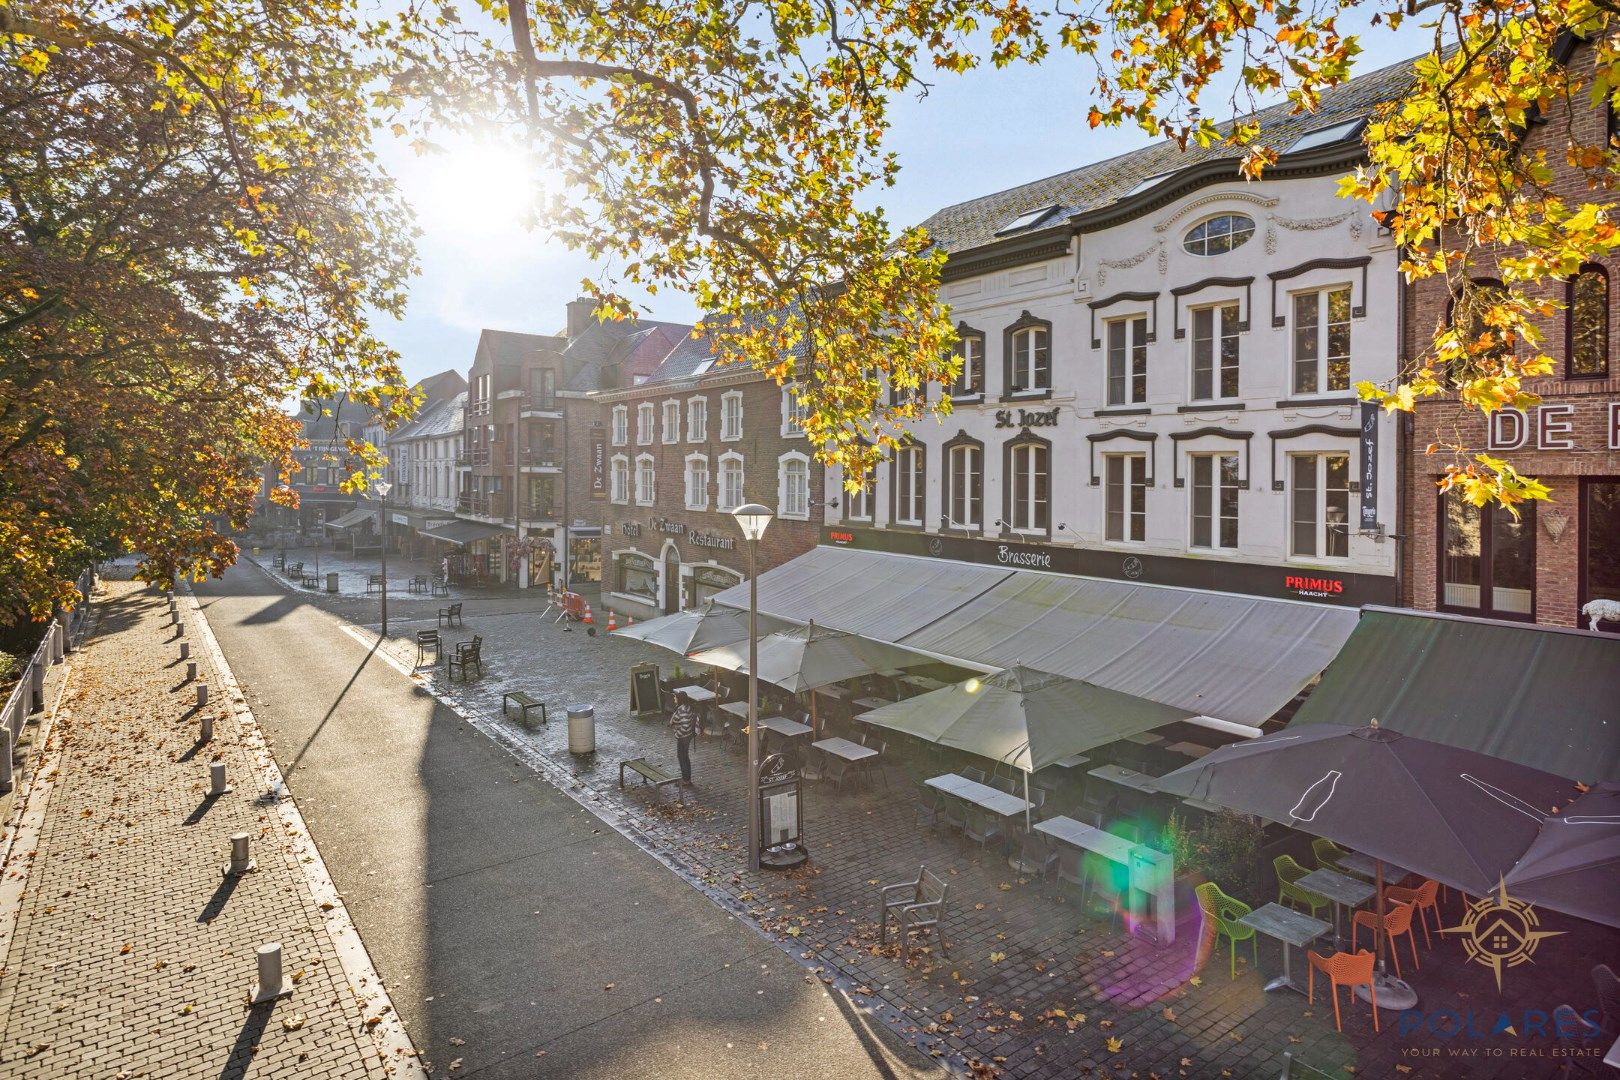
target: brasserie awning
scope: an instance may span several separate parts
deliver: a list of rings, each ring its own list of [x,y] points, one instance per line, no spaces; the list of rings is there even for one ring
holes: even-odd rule
[[[503,534],[508,531],[502,527],[481,523],[457,520],[439,524],[438,527],[418,529],[419,533],[430,538],[464,546],[469,543]]]
[[[1620,782],[1620,637],[1599,633],[1370,606],[1362,611],[1358,625],[1291,725],[1326,723],[1357,727],[1376,717],[1381,727],[1514,761],[1575,780]]]
[[[986,670],[1022,666],[1064,676],[1201,715],[1256,726],[1276,713],[1327,666],[1356,626],[1357,610],[1310,603],[1055,574],[824,545],[759,577],[760,610],[777,617],[842,629]],[[714,598],[730,606],[747,607],[746,584]]]
[[[362,507],[350,511],[332,520],[325,522],[325,527],[337,529],[347,529],[368,520],[374,521],[376,517],[376,509],[368,507]]]

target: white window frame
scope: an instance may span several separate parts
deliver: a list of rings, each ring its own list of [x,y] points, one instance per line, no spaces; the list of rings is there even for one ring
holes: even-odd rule
[[[675,444],[680,441],[682,432],[682,415],[681,404],[678,399],[667,399],[661,404],[662,418],[661,441],[665,444]]]
[[[1346,450],[1320,450],[1289,453],[1287,464],[1288,503],[1287,544],[1290,558],[1318,562],[1338,562],[1348,560],[1350,553],[1350,537],[1353,531],[1351,490],[1350,485],[1354,475],[1351,454]],[[1313,461],[1314,485],[1312,492],[1313,551],[1305,552],[1297,549],[1295,529],[1299,504],[1296,465],[1305,460]],[[1344,518],[1338,526],[1344,537],[1344,553],[1340,555],[1325,554],[1330,527],[1326,519],[1327,497],[1333,493],[1343,494]],[[1329,489],[1327,485],[1327,462],[1329,458],[1344,458],[1344,488]]]
[[[1131,544],[1145,543],[1147,538],[1146,521],[1147,485],[1147,458],[1144,453],[1105,454],[1103,480],[1104,506],[1103,539],[1108,543]],[[1114,471],[1117,467],[1120,472],[1118,490],[1124,503],[1116,509],[1114,503],[1116,485]],[[1110,535],[1110,526],[1117,512],[1121,526],[1119,537]],[[1140,492],[1142,509],[1136,510],[1136,496]],[[1140,535],[1133,535],[1139,526]]]
[[[612,433],[611,440],[613,446],[623,446],[628,445],[628,406],[620,404],[613,407],[612,414]]]
[[[985,454],[983,446],[974,443],[963,442],[947,448],[945,463],[946,489],[943,495],[944,504],[942,512],[949,519],[945,524],[950,528],[975,531],[982,529],[984,489],[983,476]],[[977,512],[971,521],[956,518],[952,513],[956,508],[958,484],[961,488],[961,502],[964,515],[977,502]],[[957,456],[960,451],[964,460],[971,454],[974,468],[965,472]]]
[[[986,376],[985,361],[986,335],[979,331],[973,331],[962,335],[958,351],[962,359],[962,371],[949,387],[949,396],[955,400],[970,401],[982,400],[985,394],[985,380]],[[978,384],[978,389],[972,389],[975,380]]]
[[[921,445],[903,446],[895,452],[894,483],[894,520],[897,525],[923,526],[926,516],[926,453]],[[909,487],[911,497],[905,498]]]
[[[1149,365],[1148,334],[1148,321],[1145,313],[1137,313],[1106,320],[1104,336],[1104,400],[1107,408],[1146,404]],[[1114,339],[1116,332],[1123,334],[1122,378],[1123,392],[1117,400],[1114,395]],[[1139,353],[1142,369],[1140,389],[1138,388],[1134,368]]]
[[[636,430],[636,439],[637,445],[651,445],[654,441],[654,430],[656,423],[656,407],[650,402],[643,402],[637,405]]]
[[[630,462],[627,455],[619,454],[610,458],[610,502],[620,505],[627,505],[630,500]]]
[[[1294,291],[1289,294],[1289,362],[1288,384],[1290,396],[1305,397],[1322,394],[1343,394],[1351,391],[1350,369],[1354,346],[1353,317],[1353,289],[1349,283],[1339,283]],[[1297,304],[1300,299],[1314,295],[1317,299],[1317,317],[1313,335],[1316,352],[1314,361],[1316,390],[1302,390],[1299,385],[1301,332],[1304,328],[1299,325]],[[1342,358],[1346,366],[1345,386],[1334,388],[1328,386],[1330,364],[1335,358],[1329,354],[1334,325],[1343,325],[1346,336],[1346,352]],[[1342,323],[1336,324],[1329,319],[1332,296],[1338,293],[1344,294],[1345,313]]]
[[[729,451],[720,455],[717,461],[716,476],[717,481],[716,510],[723,512],[730,512],[746,502],[746,481],[745,460],[743,455],[734,451]],[[738,480],[737,497],[735,501],[728,501],[727,483],[729,467],[734,464]]]
[[[1241,481],[1238,471],[1241,467],[1241,458],[1237,453],[1213,451],[1189,453],[1187,465],[1187,486],[1189,493],[1188,540],[1191,550],[1210,551],[1237,551],[1241,545]],[[1207,545],[1196,542],[1199,494],[1200,488],[1196,477],[1199,460],[1210,462],[1211,482],[1209,486],[1210,498],[1210,541]],[[1231,519],[1234,524],[1233,544],[1223,544],[1221,528],[1224,518],[1220,504],[1226,492],[1227,485],[1223,481],[1223,464],[1224,459],[1231,459],[1234,477],[1231,486],[1237,505]]]
[[[721,413],[720,440],[724,442],[740,441],[743,436],[743,393],[739,391],[731,391],[721,395]],[[728,430],[728,423],[733,417],[730,407],[732,402],[735,402],[735,430]]]
[[[709,460],[706,454],[694,453],[686,456],[684,473],[685,505],[688,510],[707,511],[709,503]],[[698,488],[694,499],[694,465],[702,465],[702,482]]]
[[[1009,473],[1007,480],[1009,487],[1009,524],[1013,532],[1029,535],[1046,535],[1050,529],[1052,509],[1052,448],[1045,443],[1031,441],[1014,445],[1009,452]],[[1020,500],[1018,496],[1018,478],[1021,459],[1027,456],[1032,467],[1034,454],[1038,451],[1045,456],[1046,474],[1046,497],[1044,501],[1045,524],[1036,524],[1037,512],[1044,506],[1037,494],[1038,488],[1035,475],[1031,469],[1028,487],[1028,498]]]
[[[634,482],[635,503],[639,506],[653,506],[656,501],[656,464],[653,455],[643,453],[635,457]]]
[[[786,438],[804,438],[803,421],[808,411],[794,394],[792,386],[783,386],[782,391],[782,416],[781,437]]]
[[[1049,327],[1043,324],[1023,327],[1011,333],[1007,343],[1011,353],[1008,369],[1010,380],[1008,395],[1013,397],[1045,395],[1051,391],[1052,373],[1052,335]],[[1044,384],[1035,384],[1036,348],[1032,343],[1027,350],[1021,350],[1021,343],[1027,340],[1032,342],[1037,334],[1043,337],[1046,356]],[[1027,381],[1021,376],[1021,366],[1026,369],[1022,374],[1028,376]]]
[[[1240,302],[1234,298],[1203,305],[1189,309],[1187,335],[1189,346],[1188,358],[1189,400],[1195,402],[1222,402],[1239,400],[1242,393],[1243,370],[1242,359],[1242,312]],[[1197,330],[1197,319],[1206,312],[1211,316],[1211,369],[1210,394],[1205,396],[1198,395],[1197,376],[1199,338]],[[1232,394],[1222,394],[1223,358],[1221,352],[1221,342],[1228,336],[1234,341],[1236,350],[1234,379],[1238,386]],[[1227,325],[1226,312],[1232,312],[1231,326]]]
[[[810,501],[810,461],[808,456],[794,450],[778,457],[778,516],[790,520],[808,520]],[[802,469],[801,504],[795,508],[790,501],[789,475],[795,465]]]
[[[688,442],[701,443],[707,441],[707,397],[701,395],[687,399],[687,430],[686,437]]]
[[[867,472],[863,485],[854,491],[843,488],[847,512],[845,516],[848,520],[871,523],[875,520],[875,507],[877,499],[877,479],[878,469],[874,467]]]

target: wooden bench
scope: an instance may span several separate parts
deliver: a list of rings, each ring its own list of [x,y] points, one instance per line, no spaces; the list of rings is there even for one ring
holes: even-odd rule
[[[319,575],[312,572],[303,572],[301,575],[301,586],[306,589],[317,589],[319,586]]]
[[[674,785],[680,802],[684,805],[684,792],[680,785],[680,778],[667,772],[643,758],[638,757],[619,762],[619,785],[622,790],[625,785],[625,772],[627,768],[636,773],[642,778],[644,784],[658,788],[668,785]]]
[[[447,597],[451,594],[448,580],[441,578],[435,578],[431,584],[431,594],[435,597]]]
[[[514,704],[520,708],[521,721],[526,728],[530,727],[528,720],[529,711],[537,706],[541,711],[541,724],[548,724],[545,703],[524,692],[516,691],[503,693],[503,716],[508,714],[508,704]]]
[[[429,583],[426,575],[415,575],[408,583],[407,587],[409,592],[414,593],[428,593]]]
[[[438,610],[438,625],[455,626],[459,624],[464,625],[462,617],[462,603],[458,602]]]
[[[482,676],[481,659],[481,638],[475,637],[471,643],[458,643],[454,656],[447,658],[447,676],[453,676],[457,669],[461,669],[462,681],[466,682],[467,670],[469,666],[476,668],[478,674]]]
[[[949,956],[943,930],[949,885],[943,880],[921,865],[916,880],[880,887],[880,947],[885,941],[891,913],[897,924],[903,964],[909,951],[909,930],[934,931],[942,955]]]
[[[386,578],[380,574],[373,574],[368,576],[367,589],[368,594],[374,591],[382,591],[386,592]]]

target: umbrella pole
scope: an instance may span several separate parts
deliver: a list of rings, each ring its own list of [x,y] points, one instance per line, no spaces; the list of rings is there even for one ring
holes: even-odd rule
[[[1030,778],[1029,770],[1026,769],[1024,780],[1024,796],[1026,804],[1026,832],[1032,828],[1031,819],[1030,788],[1029,784]]]
[[[1375,888],[1376,914],[1378,922],[1376,950],[1377,948],[1377,964],[1381,974],[1385,969],[1385,912],[1383,863],[1381,859],[1375,859]]]
[[[814,739],[820,739],[819,728],[819,723],[817,709],[818,695],[816,691],[811,690],[811,710],[812,730]]]

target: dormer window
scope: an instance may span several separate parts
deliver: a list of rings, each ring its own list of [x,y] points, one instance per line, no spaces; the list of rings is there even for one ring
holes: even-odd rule
[[[1360,131],[1366,121],[1360,117],[1307,132],[1301,135],[1284,153],[1294,153],[1347,140]]]
[[[1044,206],[1021,213],[1010,222],[996,232],[996,236],[1004,236],[1030,229],[1043,223],[1058,211],[1059,207],[1055,204],[1049,204]]]
[[[1243,214],[1223,214],[1208,219],[1191,229],[1184,238],[1183,246],[1188,253],[1200,256],[1213,256],[1227,253],[1241,246],[1248,241],[1255,231],[1255,221]]]

